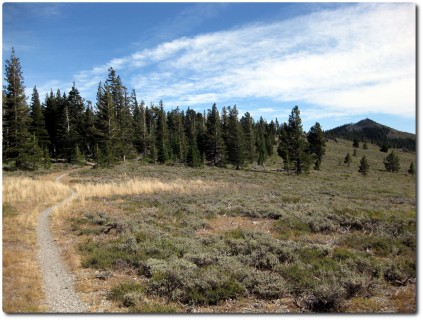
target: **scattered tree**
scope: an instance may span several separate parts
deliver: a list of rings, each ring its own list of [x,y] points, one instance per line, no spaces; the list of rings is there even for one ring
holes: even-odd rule
[[[284,166],[291,170],[291,164],[293,164],[293,168],[296,174],[298,175],[307,170],[307,156],[303,153],[306,153],[308,149],[308,144],[304,136],[302,128],[302,123],[298,106],[295,106],[292,111],[287,124],[285,122],[280,130],[278,153],[284,161]]]
[[[348,152],[345,157],[344,160],[344,164],[347,164],[348,166],[349,168],[352,161],[352,158],[349,152]]]
[[[414,164],[415,163],[411,162],[408,170],[408,173],[412,175],[413,177],[415,173],[415,171]]]
[[[309,144],[309,150],[312,157],[315,162],[314,170],[320,170],[320,166],[323,156],[325,153],[325,149],[326,141],[325,143],[324,133],[319,123],[317,121],[316,124],[310,128],[310,130],[307,135],[307,139]]]
[[[354,138],[353,141],[353,147],[355,148],[359,148],[359,140],[356,138]]]
[[[398,172],[400,168],[400,166],[399,157],[393,152],[395,151],[391,151],[391,152],[386,158],[385,157],[383,162],[387,172]]]
[[[354,158],[356,155],[357,157],[357,148],[354,148],[353,153]]]
[[[360,172],[364,177],[367,176],[370,167],[368,163],[367,159],[365,155],[364,154],[360,161],[360,164],[358,172]]]
[[[381,152],[387,153],[389,149],[387,144],[385,143],[383,143],[380,149]]]

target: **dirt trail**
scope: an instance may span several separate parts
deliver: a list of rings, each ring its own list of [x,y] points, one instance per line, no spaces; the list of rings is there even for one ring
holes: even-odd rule
[[[86,311],[87,307],[79,298],[74,289],[74,278],[64,264],[60,255],[60,251],[54,240],[50,230],[50,215],[55,209],[64,205],[76,198],[77,193],[71,188],[71,194],[59,203],[43,210],[40,214],[37,227],[37,237],[39,248],[39,252],[38,257],[42,272],[46,299],[46,303],[49,307],[49,312],[56,313],[81,313]],[[65,173],[56,178],[56,182],[58,182],[69,173]]]

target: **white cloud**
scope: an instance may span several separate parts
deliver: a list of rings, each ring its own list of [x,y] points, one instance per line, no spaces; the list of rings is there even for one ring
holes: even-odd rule
[[[415,4],[370,4],[362,4],[314,13],[268,24],[253,24],[225,31],[180,38],[122,57],[114,59],[102,66],[80,72],[76,75],[77,85],[83,88],[81,92],[90,90],[94,93],[98,82],[106,77],[108,67],[112,66],[124,75],[128,86],[135,88],[139,97],[147,102],[163,99],[167,106],[191,106],[232,101],[238,104],[249,99],[266,99],[266,106],[271,100],[274,104],[265,108],[258,105],[256,111],[275,113],[281,104],[288,101],[304,102],[319,106],[322,114],[342,115],[375,112],[411,117],[415,116],[415,49]]]

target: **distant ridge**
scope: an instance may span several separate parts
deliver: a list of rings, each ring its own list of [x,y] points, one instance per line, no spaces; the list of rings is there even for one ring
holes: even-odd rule
[[[409,133],[400,131],[378,123],[370,119],[366,118],[354,124],[353,123],[340,126],[325,132],[326,137],[331,139],[338,138],[342,138],[350,140],[356,138],[362,141],[367,141],[375,144],[381,146],[385,144],[388,148],[400,148],[407,149],[411,151],[416,151],[416,135]]]

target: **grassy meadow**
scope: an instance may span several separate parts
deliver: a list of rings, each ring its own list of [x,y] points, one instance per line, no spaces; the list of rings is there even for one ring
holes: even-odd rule
[[[211,168],[194,169],[182,166],[149,165],[138,162],[127,162],[110,169],[90,169],[72,174],[68,182],[79,192],[79,201],[55,214],[54,221],[57,235],[67,249],[67,259],[82,280],[78,288],[94,310],[128,312],[406,312],[416,311],[416,178],[406,173],[411,161],[415,162],[415,154],[396,150],[402,167],[398,173],[386,172],[382,161],[387,154],[380,152],[378,147],[370,145],[368,150],[358,149],[350,168],[343,163],[346,152],[353,154],[351,141],[328,141],[327,152],[320,171],[311,171],[309,175],[297,176],[278,171],[283,166],[277,155],[270,159],[265,167],[253,167],[242,170]],[[358,173],[359,160],[364,153],[368,158],[371,170],[366,178]]]
[[[282,313],[313,312],[403,312],[416,312],[416,177],[406,173],[412,160],[416,165],[416,154],[396,150],[402,167],[398,173],[386,172],[382,161],[387,155],[371,144],[367,150],[359,148],[349,167],[342,162],[347,152],[353,153],[352,142],[344,140],[328,141],[327,150],[320,171],[311,170],[310,174],[298,176],[281,171],[282,161],[276,155],[267,161],[266,167],[253,166],[240,170],[205,167],[198,169],[174,165],[154,165],[128,161],[111,168],[84,169],[70,173],[65,182],[79,193],[76,201],[54,212],[51,225],[66,262],[76,275],[76,288],[93,312],[140,312],[144,313],[189,312],[277,312]],[[41,280],[36,262],[36,240],[34,229],[39,209],[48,202],[52,203],[66,196],[70,188],[51,181],[56,174],[27,177],[7,173],[3,178],[3,310],[42,311]],[[357,169],[363,153],[368,157],[370,171],[367,177],[361,176]]]

